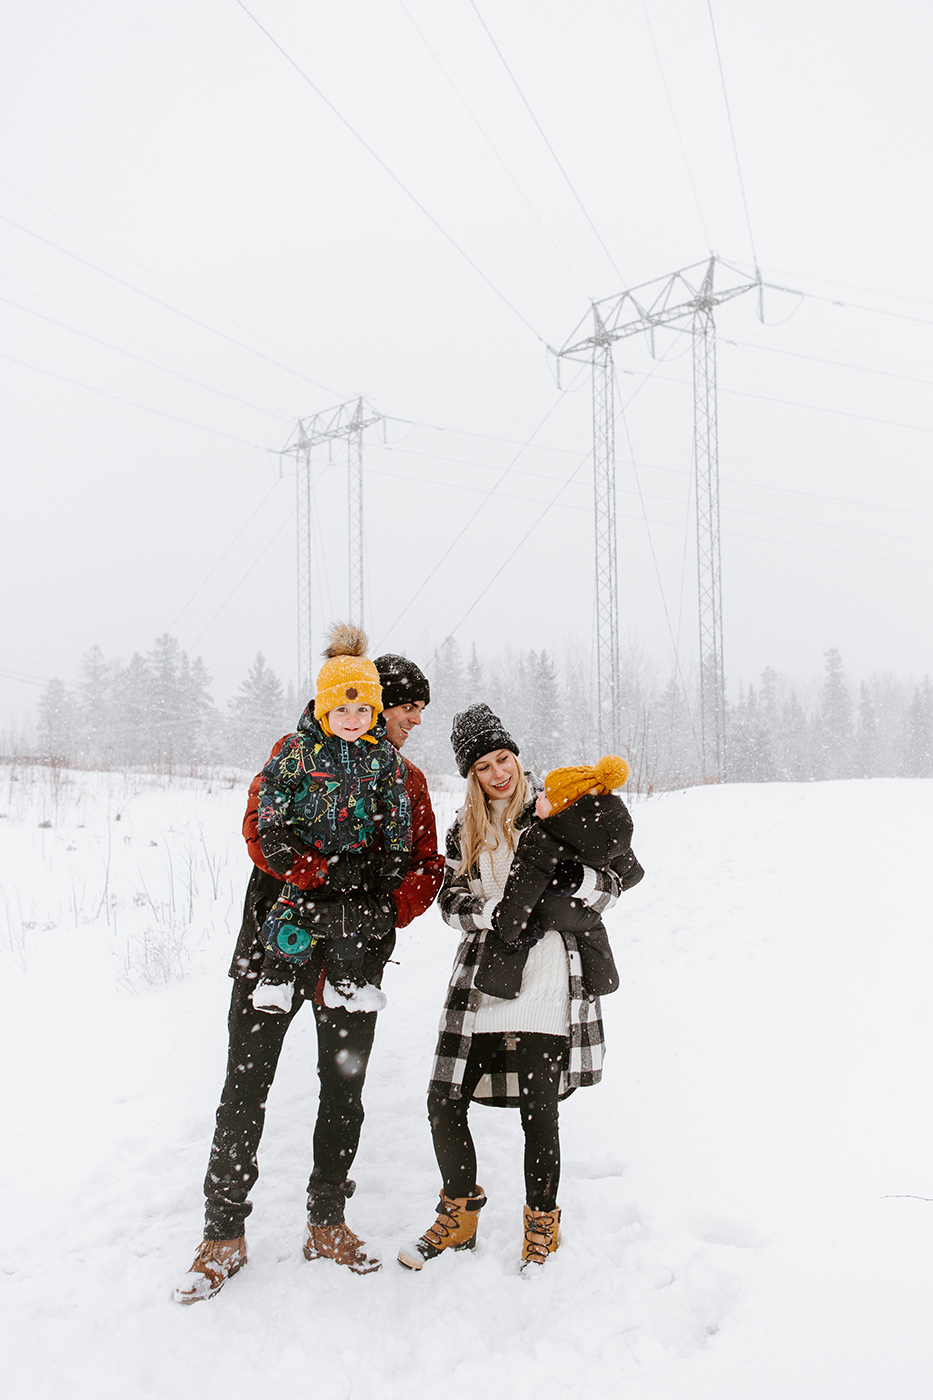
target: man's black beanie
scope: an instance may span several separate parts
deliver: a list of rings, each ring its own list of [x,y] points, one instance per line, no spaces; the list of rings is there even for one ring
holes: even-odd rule
[[[387,654],[375,659],[374,664],[378,672],[382,690],[382,704],[384,709],[407,703],[423,701],[426,706],[430,701],[430,686],[427,678],[417,665],[406,658],[395,654]]]

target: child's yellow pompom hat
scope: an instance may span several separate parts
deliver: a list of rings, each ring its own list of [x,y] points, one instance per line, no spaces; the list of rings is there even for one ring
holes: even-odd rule
[[[326,732],[330,732],[325,716],[332,710],[347,704],[363,704],[373,706],[373,716],[370,728],[375,724],[382,707],[382,694],[378,671],[373,662],[364,655],[369,642],[362,630],[347,624],[335,624],[330,631],[325,663],[318,674],[314,704],[314,717],[325,724]]]
[[[582,765],[559,768],[549,773],[545,780],[545,794],[551,805],[553,815],[562,810],[587,793],[607,794],[624,785],[630,774],[629,765],[619,755],[605,755],[594,765]]]

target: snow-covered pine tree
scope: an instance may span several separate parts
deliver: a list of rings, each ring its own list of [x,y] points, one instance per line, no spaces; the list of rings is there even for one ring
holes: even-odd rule
[[[232,763],[257,770],[266,762],[272,745],[283,733],[290,732],[295,722],[286,718],[283,688],[278,676],[266,666],[263,654],[258,653],[235,697],[229,702],[226,728],[226,758]]]
[[[841,656],[835,647],[825,652],[825,670],[815,728],[817,769],[814,776],[826,778],[845,778],[853,776],[854,729],[851,697]]]
[[[75,762],[77,718],[76,702],[61,679],[53,678],[47,685],[41,695],[38,707],[38,727],[37,731],[39,754],[46,762],[66,764]]]

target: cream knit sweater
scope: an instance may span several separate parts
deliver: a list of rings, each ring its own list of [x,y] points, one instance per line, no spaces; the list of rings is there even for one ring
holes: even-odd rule
[[[527,954],[520,995],[517,999],[500,999],[482,993],[473,1028],[474,1034],[493,1033],[530,1032],[553,1035],[567,1035],[569,1027],[569,976],[567,956],[562,937],[556,930],[550,930]],[[490,810],[497,844],[482,851],[479,857],[479,871],[488,910],[501,899],[513,857],[502,829],[506,800],[492,800]]]

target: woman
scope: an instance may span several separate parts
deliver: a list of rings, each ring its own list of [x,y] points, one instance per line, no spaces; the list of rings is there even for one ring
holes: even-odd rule
[[[584,971],[577,935],[604,934],[600,917],[643,873],[629,846],[605,868],[570,870],[568,863],[557,864],[549,893],[536,910],[539,922],[506,948],[496,934],[496,915],[519,839],[534,817],[535,791],[518,762],[519,748],[489,707],[481,703],[454,717],[452,744],[461,775],[468,779],[465,805],[447,834],[447,864],[439,902],[444,919],[463,934],[447,993],[427,1103],[435,1150],[443,1181],[437,1219],[419,1240],[399,1251],[399,1262],[415,1270],[447,1249],[474,1248],[479,1212],[487,1199],[476,1181],[476,1156],[468,1125],[470,1101],[519,1108],[525,1140],[524,1163],[526,1195],[522,1265],[542,1264],[559,1245],[559,1100],[577,1088],[597,1083],[601,1077],[603,1042],[599,995],[619,985],[607,942],[604,955]],[[515,977],[513,958],[525,960],[520,979]]]

